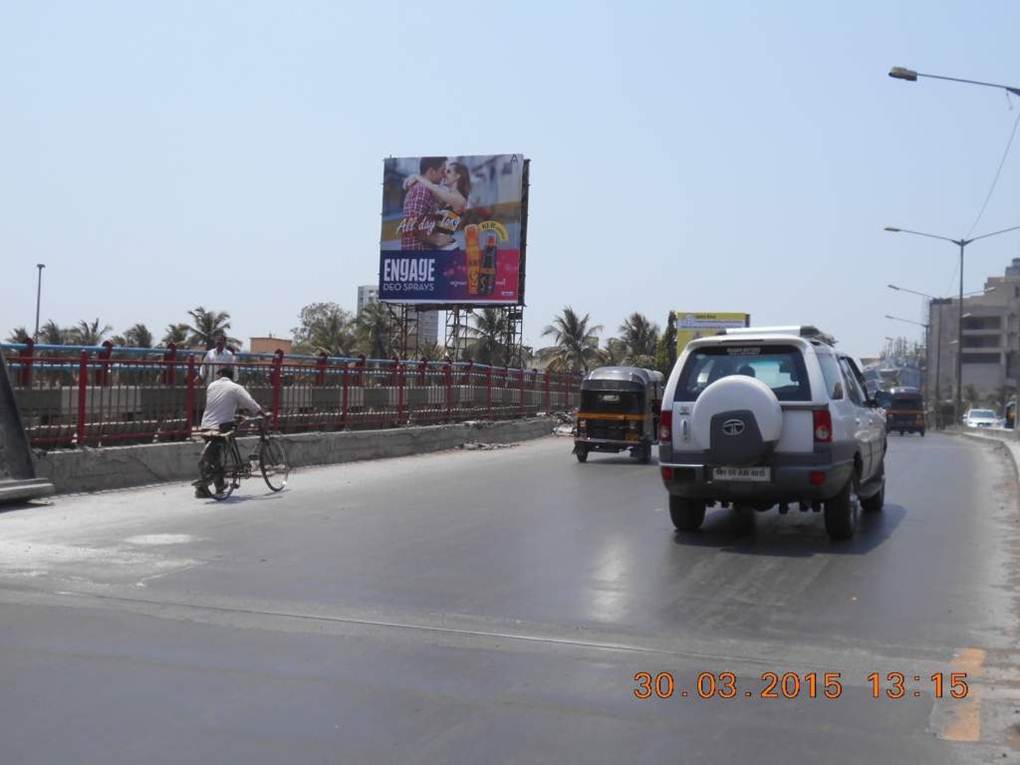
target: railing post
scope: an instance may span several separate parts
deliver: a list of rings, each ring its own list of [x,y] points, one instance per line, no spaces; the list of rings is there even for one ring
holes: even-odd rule
[[[25,348],[20,351],[19,358],[21,366],[19,373],[19,384],[26,388],[31,386],[33,365],[34,349],[35,344],[33,338],[27,338],[25,344]]]
[[[186,412],[186,416],[185,437],[191,437],[195,411],[195,383],[196,373],[194,356],[189,354],[187,361],[186,386],[185,406]]]
[[[452,365],[449,361],[444,364],[444,380],[445,392],[446,414],[446,420],[450,421],[451,417],[452,401]]]
[[[350,408],[351,399],[350,378],[349,376],[350,366],[345,360],[343,367],[341,367],[341,385],[343,390],[340,396],[340,425],[343,429],[347,427],[347,414]]]
[[[318,357],[317,362],[316,385],[320,387],[325,386],[325,375],[328,363],[328,355],[323,350]]]
[[[78,402],[77,410],[78,414],[76,426],[76,442],[79,447],[84,447],[85,433],[86,402],[88,383],[88,372],[89,352],[82,350],[80,357],[78,383]]]
[[[519,416],[524,417],[525,400],[524,385],[524,369],[518,370],[519,378]]]
[[[405,366],[402,361],[396,361],[396,369],[398,393],[398,420],[397,418],[398,425],[404,424],[405,396]]]
[[[487,418],[492,419],[492,386],[493,368],[489,365],[486,370],[486,400]]]
[[[163,374],[163,384],[171,386],[175,384],[176,376],[176,345],[170,342],[163,356],[164,365]]]
[[[278,349],[274,354],[273,365],[271,377],[273,392],[272,415],[274,431],[279,429],[279,418],[282,396],[282,364],[284,355],[282,350]]]
[[[360,354],[356,363],[355,366],[356,373],[354,383],[356,386],[363,387],[363,375],[367,362],[366,356],[364,354]]]
[[[111,358],[113,346],[112,342],[107,340],[102,343],[102,350],[98,351],[97,358],[100,363],[94,374],[94,384],[97,386],[109,386],[109,372],[111,364]]]

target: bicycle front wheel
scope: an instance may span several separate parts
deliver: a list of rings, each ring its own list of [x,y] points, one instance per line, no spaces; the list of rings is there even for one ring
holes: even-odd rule
[[[268,438],[262,445],[259,456],[259,464],[264,479],[268,487],[275,492],[279,492],[286,487],[290,469],[283,443],[280,439]]]

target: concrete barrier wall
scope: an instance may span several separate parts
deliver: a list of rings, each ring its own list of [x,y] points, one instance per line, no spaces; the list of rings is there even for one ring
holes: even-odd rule
[[[548,416],[511,421],[475,422],[379,430],[297,434],[282,436],[292,467],[331,464],[360,460],[396,457],[449,449],[468,443],[508,443],[532,439],[551,434],[557,420]],[[197,464],[204,444],[200,442],[175,443],[36,452],[36,468],[39,476],[48,478],[60,493],[97,491],[173,481],[191,480],[197,477]],[[256,438],[241,438],[241,454],[255,444]]]

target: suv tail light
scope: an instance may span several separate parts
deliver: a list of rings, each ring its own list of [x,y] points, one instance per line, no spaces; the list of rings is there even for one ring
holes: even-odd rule
[[[670,444],[672,440],[672,410],[661,411],[659,423],[659,439],[662,444]]]
[[[828,443],[832,441],[832,423],[831,414],[828,408],[813,410],[813,429],[815,442]]]

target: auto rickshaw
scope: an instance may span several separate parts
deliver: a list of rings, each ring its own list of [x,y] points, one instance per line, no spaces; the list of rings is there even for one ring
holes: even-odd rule
[[[627,450],[642,463],[650,462],[652,445],[657,441],[658,421],[665,379],[661,372],[642,368],[621,366],[598,368],[589,373],[581,383],[581,404],[576,419],[576,432],[573,452],[579,462],[586,462],[590,451],[617,453]]]

